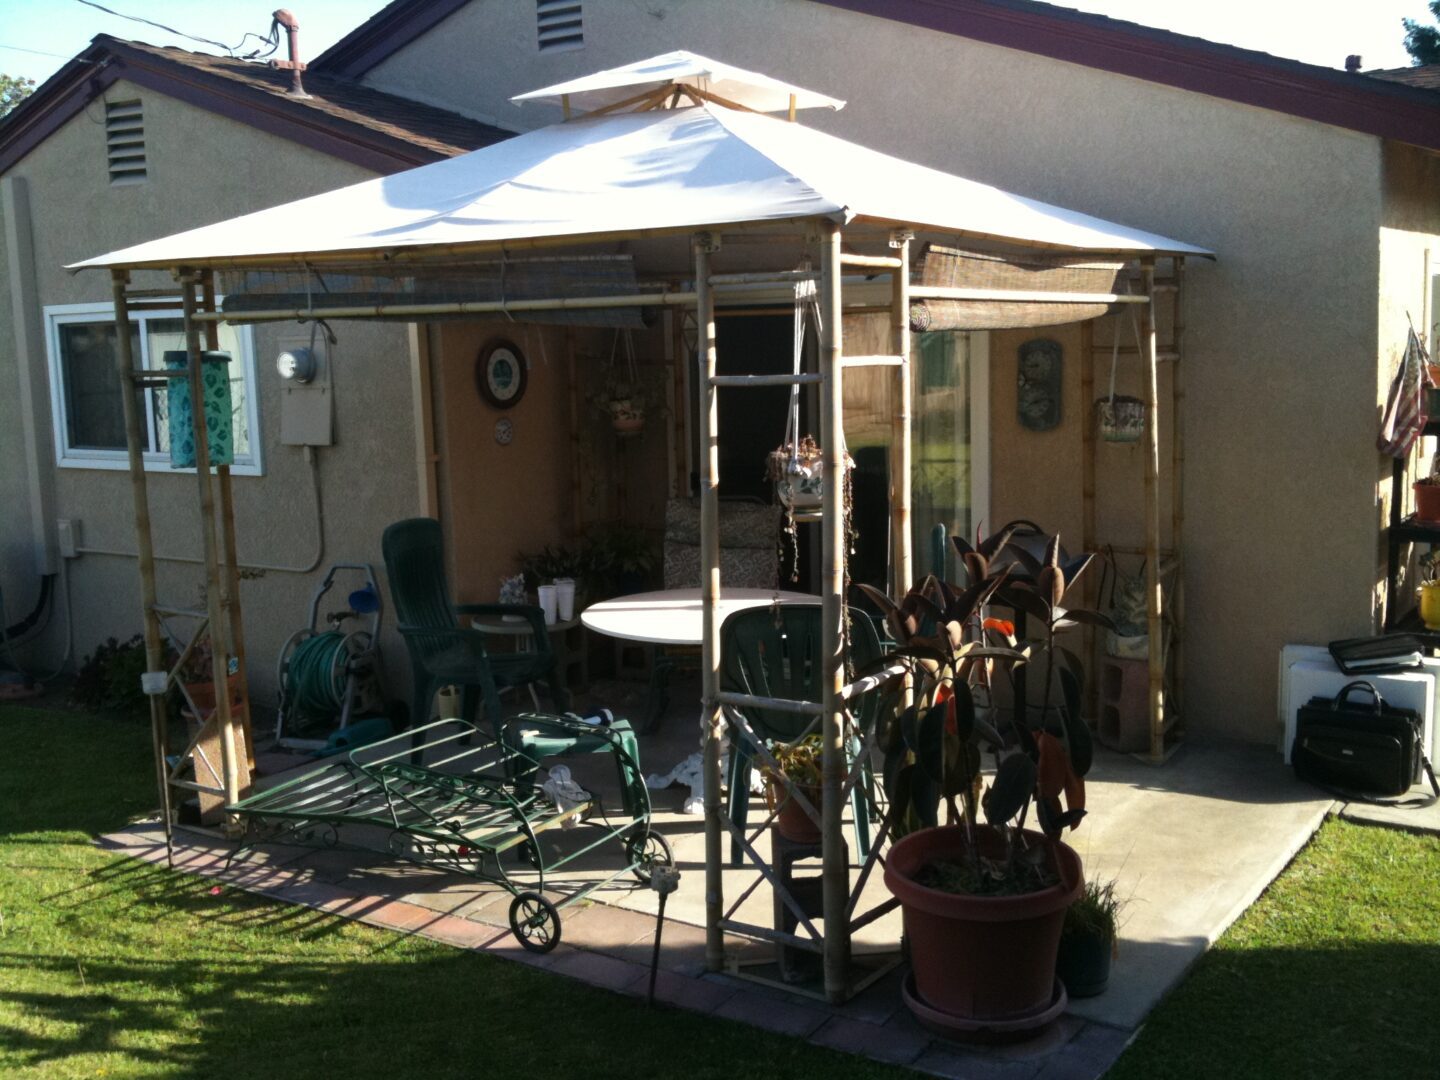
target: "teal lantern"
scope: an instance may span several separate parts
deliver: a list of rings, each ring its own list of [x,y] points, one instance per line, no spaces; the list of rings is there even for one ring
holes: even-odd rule
[[[230,354],[223,351],[201,352],[202,401],[205,412],[210,463],[215,466],[234,464],[234,443],[232,401],[229,372]],[[196,468],[195,434],[188,377],[170,378],[167,390],[167,405],[170,454],[172,469]],[[167,371],[186,372],[189,354],[181,349],[164,352],[164,363]]]

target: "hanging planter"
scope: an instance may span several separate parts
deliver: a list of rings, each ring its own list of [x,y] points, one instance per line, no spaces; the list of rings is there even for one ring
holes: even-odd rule
[[[797,442],[786,442],[768,455],[766,473],[767,479],[775,484],[777,501],[787,509],[796,512],[819,512],[823,501],[824,485],[824,452],[808,434]]]
[[[616,329],[609,360],[604,364],[605,380],[602,391],[590,400],[610,419],[611,430],[618,436],[629,437],[642,433],[645,427],[647,395],[641,381],[633,339],[628,330]],[[622,333],[626,348],[623,363],[618,355]]]
[[[605,404],[610,416],[612,429],[619,435],[626,436],[637,434],[644,430],[645,422],[645,414],[643,402],[638,401],[631,397],[614,397]]]
[[[1143,401],[1135,397],[1118,396],[1115,392],[1119,350],[1119,328],[1117,324],[1114,336],[1109,392],[1109,396],[1097,399],[1094,408],[1097,427],[1103,441],[1115,444],[1137,444],[1144,434],[1146,418],[1146,407]],[[1139,340],[1138,326],[1136,332],[1137,347]]]

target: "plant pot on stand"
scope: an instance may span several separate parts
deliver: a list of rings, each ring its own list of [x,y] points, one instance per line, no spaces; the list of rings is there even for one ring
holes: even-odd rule
[[[1436,524],[1440,524],[1440,475],[1433,475],[1415,483],[1413,487],[1416,509],[1416,519],[1421,522]]]

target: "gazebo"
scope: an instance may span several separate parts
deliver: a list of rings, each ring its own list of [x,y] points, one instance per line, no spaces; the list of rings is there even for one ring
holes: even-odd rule
[[[860,892],[884,846],[880,837],[863,865],[851,866],[841,832],[846,796],[858,778],[846,764],[846,703],[884,675],[847,683],[844,650],[845,529],[840,484],[825,484],[821,517],[824,691],[821,702],[763,703],[810,715],[823,744],[823,931],[804,938],[734,921],[725,905],[721,868],[726,830],[736,831],[768,881],[767,866],[722,811],[720,746],[726,706],[757,703],[720,687],[717,395],[755,386],[816,386],[826,476],[841,476],[845,454],[842,382],[848,369],[889,367],[897,381],[891,468],[892,584],[902,593],[913,580],[909,363],[915,308],[950,327],[1047,325],[1084,320],[1129,304],[1138,310],[1146,414],[1144,445],[1151,751],[1160,755],[1167,726],[1160,573],[1160,447],[1157,417],[1156,262],[1210,254],[1196,246],[1045,204],[868,149],[799,124],[797,112],[844,102],[691,54],[677,52],[519,96],[560,104],[565,120],[465,155],[92,258],[70,269],[106,269],[112,277],[120,375],[132,384],[163,384],[166,377],[135,370],[126,325],[149,294],[131,284],[141,270],[173,273],[182,291],[188,366],[173,377],[188,378],[208,588],[200,626],[211,634],[216,686],[226,684],[227,656],[244,657],[229,469],[213,474],[202,389],[201,353],[216,346],[217,323],[360,318],[415,320],[488,314],[608,319],[639,309],[692,310],[698,323],[703,626],[701,727],[705,783],[707,963],[719,969],[727,931],[822,951],[825,994],[836,1001],[851,991],[850,932],[878,915],[857,910]],[[139,547],[156,765],[168,838],[172,788],[190,788],[234,803],[248,784],[237,712],[223,692],[204,737],[217,740],[223,784],[181,779],[166,761],[163,698],[175,675],[163,668],[160,617],[173,611],[158,599],[139,419],[133,394],[123,394]],[[780,375],[717,375],[716,304],[735,297],[790,297],[798,281],[815,283],[820,325],[819,371]],[[944,284],[912,283],[912,250],[923,241],[964,245],[1013,275],[972,282],[957,272]],[[892,343],[884,355],[849,355],[843,345],[842,314],[862,306],[888,308]],[[636,284],[599,287],[585,260],[621,252],[634,258]],[[1079,269],[1109,266],[1109,287],[1085,290]],[[1140,291],[1115,284],[1138,262]],[[217,275],[224,275],[225,308],[216,309]]]

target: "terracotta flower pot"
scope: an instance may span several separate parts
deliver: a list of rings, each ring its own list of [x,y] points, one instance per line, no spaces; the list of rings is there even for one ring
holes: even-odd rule
[[[923,868],[934,861],[961,858],[967,846],[963,825],[920,830],[897,841],[886,860],[885,884],[901,903],[912,962],[916,994],[929,1009],[970,1024],[992,1021],[1010,1028],[1027,1017],[1037,1017],[1037,1027],[1047,1012],[1054,1013],[1056,959],[1066,911],[1084,886],[1080,857],[1069,846],[1026,830],[1027,842],[1048,845],[1061,882],[1038,892],[1013,896],[978,896],[950,893],[922,886],[914,880]],[[1003,839],[989,827],[977,825],[976,834],[982,854],[996,858],[1003,850]],[[929,1020],[920,1009],[915,1010],[923,1021]]]
[[[201,714],[202,718],[209,715],[217,706],[217,697],[213,681],[185,683],[185,688],[193,705]],[[239,706],[241,699],[238,674],[230,674],[227,679],[230,695],[231,706]]]
[[[1417,520],[1427,522],[1440,523],[1440,485],[1435,484],[1417,483],[1413,485],[1415,499]]]
[[[774,822],[775,829],[786,839],[799,844],[815,844],[821,842],[821,830],[794,798],[786,798],[787,792],[784,786],[772,778],[767,778],[767,801],[770,807],[781,806]],[[801,788],[805,796],[818,811],[821,805],[821,788]]]

